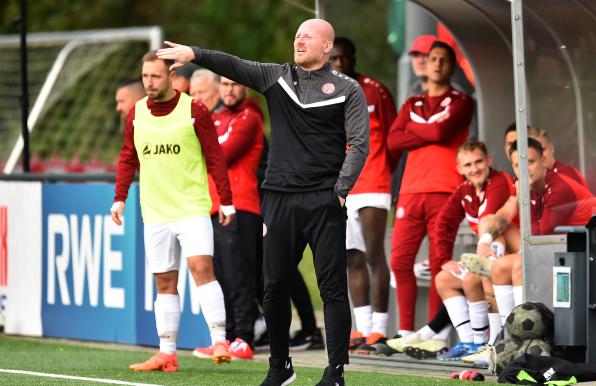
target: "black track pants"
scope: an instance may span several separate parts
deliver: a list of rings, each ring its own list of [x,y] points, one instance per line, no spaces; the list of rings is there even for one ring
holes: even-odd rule
[[[294,193],[266,190],[262,204],[262,212],[267,232],[264,238],[264,256],[263,263],[264,285],[264,311],[269,333],[271,354],[272,358],[288,358],[289,330],[291,319],[290,292],[292,285],[292,276],[297,268],[307,243],[311,246],[317,280],[324,307],[327,349],[330,364],[348,364],[348,348],[351,323],[351,317],[347,292],[345,239],[346,221],[346,211],[340,206],[338,195],[331,189],[318,191]]]
[[[296,270],[295,273],[291,288],[291,299],[299,316],[301,323],[301,329],[306,333],[311,333],[315,331],[317,327],[316,324],[316,320],[313,306],[309,291],[303,278],[299,270]]]
[[[262,224],[260,216],[244,211],[237,211],[234,221],[226,227],[218,223],[218,216],[212,216],[212,221],[214,232],[214,268],[216,276],[222,288],[226,310],[226,331],[227,339],[234,340],[237,336],[252,345],[254,337],[254,322],[258,316],[256,278],[260,275],[260,269],[257,265],[260,259],[256,256],[260,253],[262,238]]]

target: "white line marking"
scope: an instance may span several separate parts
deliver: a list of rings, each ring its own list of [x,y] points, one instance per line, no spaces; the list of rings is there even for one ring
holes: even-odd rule
[[[65,379],[80,380],[93,382],[104,383],[121,385],[146,386],[160,386],[160,385],[140,383],[136,383],[116,380],[95,378],[82,377],[66,375],[35,372],[19,370],[7,369],[0,369],[0,372],[9,373],[28,375],[34,376]]]

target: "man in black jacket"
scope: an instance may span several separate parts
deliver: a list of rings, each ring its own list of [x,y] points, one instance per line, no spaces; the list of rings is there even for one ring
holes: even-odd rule
[[[306,244],[310,244],[313,251],[315,269],[324,308],[329,365],[318,385],[344,385],[343,365],[348,363],[348,348],[351,320],[347,292],[345,238],[346,225],[345,198],[356,181],[367,157],[369,144],[369,116],[364,95],[357,81],[333,69],[328,62],[334,39],[334,30],[328,22],[318,19],[310,19],[301,24],[294,39],[294,64],[267,64],[243,60],[225,53],[166,42],[170,47],[158,51],[159,58],[176,60],[172,68],[191,61],[235,81],[263,93],[268,103],[271,121],[271,133],[268,166],[262,187],[265,191],[262,206],[264,221],[264,260],[263,267],[265,284],[264,309],[269,333],[271,353],[269,374],[261,385],[289,385],[296,377],[289,358],[288,335],[291,320],[290,293],[291,274],[296,270]]]

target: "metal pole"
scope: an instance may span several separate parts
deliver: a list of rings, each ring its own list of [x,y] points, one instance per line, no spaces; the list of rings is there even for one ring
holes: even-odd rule
[[[20,0],[20,54],[21,88],[21,120],[23,144],[23,154],[22,158],[23,162],[23,171],[26,173],[30,172],[29,132],[27,123],[29,107],[28,88],[27,65],[27,20],[25,0]]]
[[[523,272],[526,273],[526,258],[529,252],[529,241],[531,234],[531,225],[530,210],[531,204],[529,190],[527,152],[528,154],[527,137],[526,81],[525,76],[523,13],[522,0],[512,0],[511,5],[512,38],[513,48],[513,59],[515,102],[516,110],[517,142],[519,165],[519,186],[518,195],[520,218],[520,233],[522,248],[521,248]],[[528,288],[526,281],[528,275],[524,274],[523,279],[524,301],[528,297],[526,292]]]
[[[315,17],[318,19],[325,19],[325,15],[324,0],[315,0]]]

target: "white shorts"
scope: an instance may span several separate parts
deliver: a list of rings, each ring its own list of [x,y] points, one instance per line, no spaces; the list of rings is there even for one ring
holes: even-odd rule
[[[213,236],[213,229],[210,217],[194,217],[174,222],[151,224],[144,224],[144,232],[145,254],[147,269],[152,273],[162,273],[177,270],[179,269],[180,257],[186,258],[192,256],[204,255],[213,256],[214,245]]]
[[[363,193],[361,194],[355,194],[347,196],[345,205],[347,210],[346,245],[346,250],[354,249],[366,252],[365,244],[362,233],[362,226],[359,214],[359,210],[366,207],[370,207],[382,209],[389,211],[391,204],[391,195],[388,193]]]

